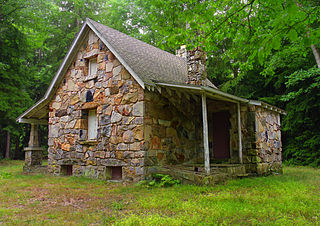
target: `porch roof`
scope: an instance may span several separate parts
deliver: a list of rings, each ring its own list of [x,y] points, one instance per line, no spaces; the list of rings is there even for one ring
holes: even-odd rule
[[[205,94],[209,97],[220,100],[236,103],[242,103],[252,105],[259,106],[268,110],[277,112],[284,115],[287,113],[282,109],[277,107],[258,100],[250,100],[233,95],[222,91],[217,89],[206,86],[200,86],[187,84],[169,83],[158,82],[154,81],[154,82],[157,86],[146,86],[147,89],[158,89],[159,91],[159,87],[167,88],[170,89],[174,89],[182,92],[189,93],[192,95],[200,95],[204,93]]]

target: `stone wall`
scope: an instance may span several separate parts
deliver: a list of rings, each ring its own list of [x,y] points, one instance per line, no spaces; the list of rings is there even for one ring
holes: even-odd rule
[[[161,94],[156,91],[153,92],[145,91],[145,136],[146,158],[145,162],[146,166],[188,165],[204,165],[204,158],[202,118],[202,110],[200,96],[195,102],[194,98],[187,98],[183,93],[177,94],[173,89],[168,93],[167,89],[162,89]],[[213,141],[213,136],[212,119],[213,113],[221,111],[228,111],[230,114],[230,127],[229,131],[230,137],[230,153],[231,159],[224,163],[239,163],[238,144],[238,131],[236,105],[233,103],[222,101],[214,100],[207,98],[209,137],[209,143]],[[214,163],[213,149],[211,145],[210,150],[210,158],[212,163]]]
[[[282,172],[281,147],[280,115],[276,112],[268,110],[259,106],[249,105],[246,111],[243,112],[244,119],[243,130],[243,158],[247,168],[247,172],[253,174],[268,174],[272,172]]]
[[[122,179],[127,180],[138,180],[143,178],[144,151],[143,146],[144,136],[143,125],[144,93],[141,87],[93,32],[89,32],[86,42],[80,49],[74,61],[66,72],[65,76],[56,93],[55,98],[49,103],[48,169],[49,173],[58,175],[62,173],[62,166],[72,165],[72,175],[83,175],[95,178],[110,178],[110,167],[122,166]],[[90,109],[96,109],[98,126],[97,139],[93,141],[87,141],[88,120],[84,113]],[[98,66],[97,74],[88,75],[90,59],[96,59]]]
[[[257,158],[258,162],[257,171],[258,174],[263,174],[271,172],[282,172],[282,161],[281,157],[282,147],[281,141],[280,120],[280,114],[260,107],[256,107],[256,142],[257,154],[258,154]]]
[[[178,94],[174,91],[169,92],[162,88],[161,94],[156,91],[152,92],[145,90],[145,138],[146,156],[145,163],[146,167],[172,165],[187,163],[203,163],[203,149],[202,126],[201,105],[191,98],[188,98],[182,94]]]

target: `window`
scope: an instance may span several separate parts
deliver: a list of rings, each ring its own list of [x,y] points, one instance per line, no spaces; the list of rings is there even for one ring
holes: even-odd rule
[[[96,140],[97,136],[97,114],[96,109],[92,110],[89,110],[88,115],[88,140]]]
[[[107,167],[106,170],[106,179],[111,180],[122,180],[122,167],[120,166],[116,166],[112,167]]]
[[[89,76],[92,76],[97,74],[97,59],[95,58],[90,60],[89,61]]]
[[[72,165],[61,165],[61,175],[68,176],[72,176],[72,170],[73,172],[72,168]]]

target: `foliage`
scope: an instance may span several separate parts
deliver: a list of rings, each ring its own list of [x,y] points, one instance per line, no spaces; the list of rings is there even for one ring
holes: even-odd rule
[[[146,181],[148,180],[141,181],[137,184],[138,186],[155,187],[169,187],[180,184],[180,181],[176,179],[175,179],[169,175],[163,174],[153,174],[152,177],[153,179],[150,181]]]
[[[319,115],[320,109],[320,68],[312,68],[308,70],[301,70],[294,73],[289,76],[286,85],[288,89],[288,93],[281,99],[287,103],[287,115],[285,118],[285,125],[284,129],[287,136],[286,142],[285,158],[290,163],[306,165],[320,166],[320,127],[319,129],[320,121]]]

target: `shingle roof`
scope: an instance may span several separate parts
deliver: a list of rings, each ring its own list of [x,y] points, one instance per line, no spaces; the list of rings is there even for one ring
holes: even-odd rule
[[[54,95],[57,88],[62,80],[67,69],[76,54],[81,43],[80,40],[90,28],[95,30],[106,42],[113,49],[112,52],[120,58],[120,62],[126,64],[129,71],[137,81],[144,89],[144,83],[151,85],[155,85],[156,82],[179,83],[185,84],[187,80],[187,63],[181,58],[141,41],[127,35],[109,27],[101,24],[88,18],[86,22],[82,27],[72,44],[60,67],[50,84],[43,98],[17,118],[17,121],[28,123],[26,119],[40,119],[47,116],[49,102]],[[216,88],[207,78],[205,85]]]
[[[88,19],[101,34],[112,46],[115,50],[133,70],[144,82],[156,81],[167,82],[172,82],[185,83],[187,80],[187,66],[185,61],[181,58],[148,44],[118,31],[107,26],[101,24],[92,20]]]

